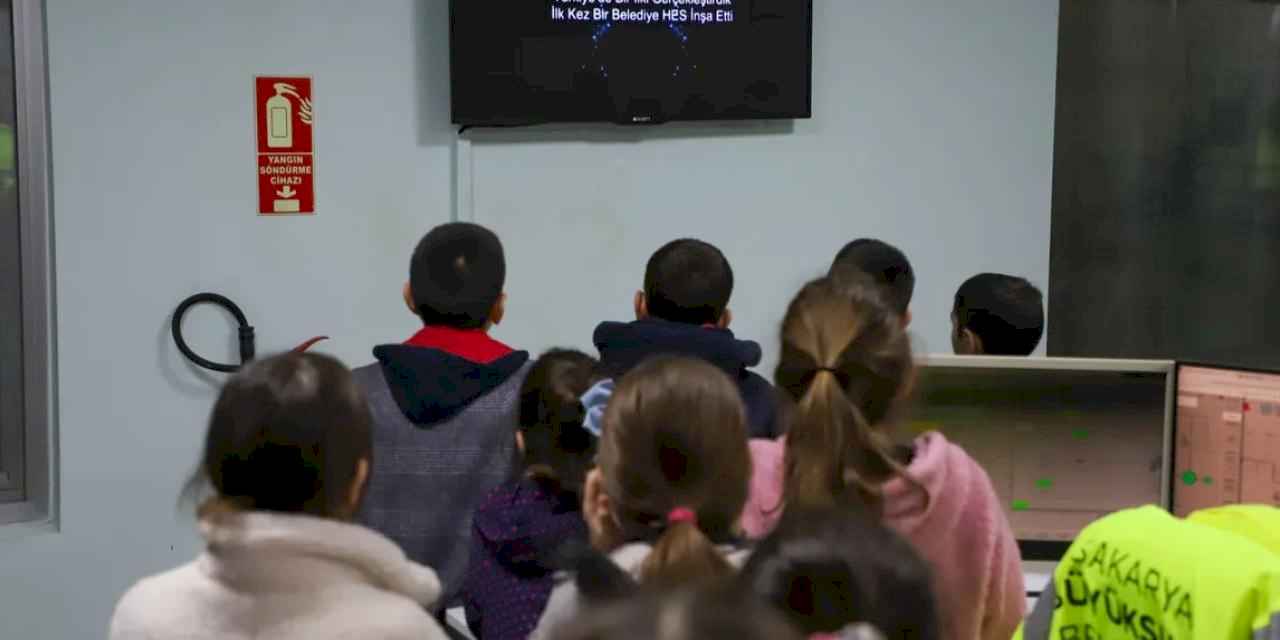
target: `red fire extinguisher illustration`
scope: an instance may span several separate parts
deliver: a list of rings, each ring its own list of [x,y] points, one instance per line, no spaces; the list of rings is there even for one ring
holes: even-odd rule
[[[265,102],[265,129],[267,133],[267,147],[272,148],[291,148],[294,144],[294,106],[290,96],[298,102],[299,118],[304,124],[312,125],[312,106],[310,100],[303,98],[291,84],[281,82],[272,84],[275,94]]]

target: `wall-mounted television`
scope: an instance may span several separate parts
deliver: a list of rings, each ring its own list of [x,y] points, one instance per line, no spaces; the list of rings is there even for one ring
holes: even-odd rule
[[[608,122],[634,124],[712,120],[791,119],[811,117],[812,0],[451,0],[451,71],[453,123],[464,126],[509,126],[571,122]]]

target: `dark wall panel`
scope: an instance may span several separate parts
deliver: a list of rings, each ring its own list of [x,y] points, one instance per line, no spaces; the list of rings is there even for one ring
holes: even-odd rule
[[[1280,367],[1280,4],[1232,0],[1063,0],[1061,5],[1052,225],[1049,350],[1051,355],[1182,358]]]

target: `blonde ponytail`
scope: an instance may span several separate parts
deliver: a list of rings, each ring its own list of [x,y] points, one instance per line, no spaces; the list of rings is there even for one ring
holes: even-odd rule
[[[879,511],[882,501],[881,487],[885,481],[906,471],[895,457],[892,442],[881,428],[891,417],[909,381],[912,366],[909,342],[895,315],[878,298],[874,284],[861,278],[823,278],[805,286],[790,305],[782,330],[783,351],[776,374],[777,384],[797,402],[789,429],[785,462],[784,504],[824,505],[854,503]]]
[[[788,436],[786,502],[825,507],[831,503],[858,502],[874,507],[880,502],[879,484],[889,472],[874,455],[860,455],[879,450],[870,426],[855,405],[850,402],[833,374],[819,371],[800,401]]]
[[[733,572],[732,566],[712,542],[699,528],[695,520],[670,523],[660,536],[641,567],[640,576],[642,583],[664,586],[682,585],[700,581],[708,581],[731,576]]]

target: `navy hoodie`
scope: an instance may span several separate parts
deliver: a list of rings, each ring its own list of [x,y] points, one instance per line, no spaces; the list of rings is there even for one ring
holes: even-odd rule
[[[468,626],[476,637],[486,640],[524,640],[536,627],[553,587],[559,550],[567,543],[586,544],[587,528],[580,510],[580,498],[575,494],[561,491],[531,478],[506,484],[495,491],[476,512],[472,528],[471,559],[463,591]]]
[[[736,339],[731,330],[678,323],[651,318],[628,323],[603,322],[594,331],[594,342],[600,354],[602,372],[613,377],[620,377],[647,358],[657,355],[678,355],[698,358],[719,367],[737,383],[747,410],[749,435],[754,438],[775,438],[780,435],[777,416],[777,399],[773,385],[749,369],[761,363],[762,349],[757,342]]]
[[[378,362],[355,370],[354,377],[367,395],[373,417],[373,468],[357,520],[398,543],[411,559],[434,568],[440,577],[444,594],[440,604],[451,606],[455,600],[466,571],[471,518],[475,509],[494,488],[512,478],[517,466],[514,438],[519,391],[528,367],[528,353],[515,351],[488,363],[475,362],[440,349],[406,345],[386,345],[373,349]]]

